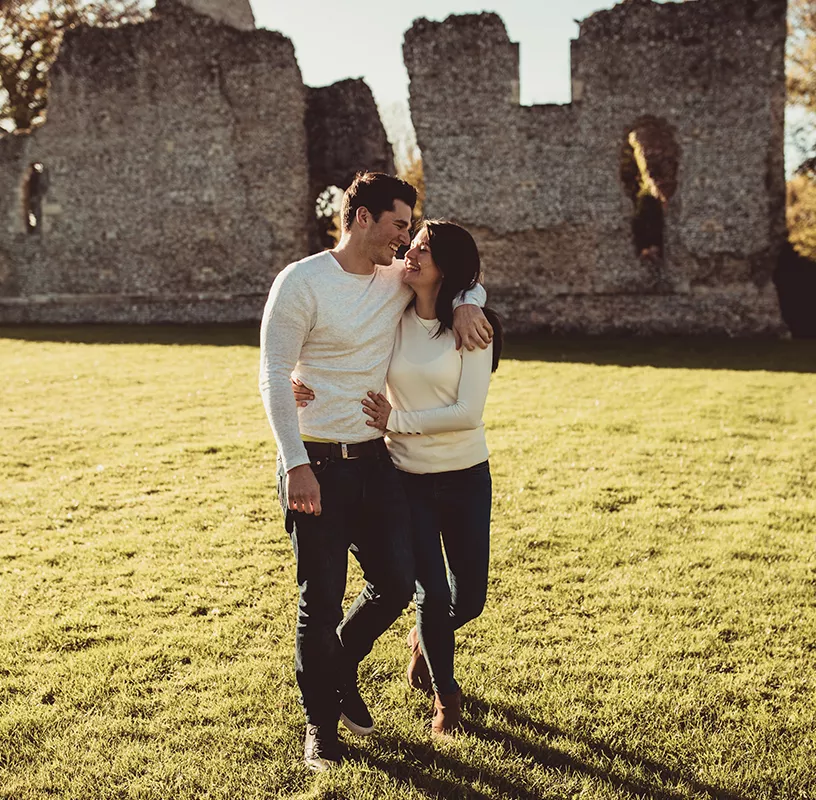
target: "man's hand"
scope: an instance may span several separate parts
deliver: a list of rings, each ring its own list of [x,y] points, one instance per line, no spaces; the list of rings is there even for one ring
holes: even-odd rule
[[[453,329],[455,336],[456,348],[460,349],[463,345],[471,352],[477,346],[485,350],[493,339],[493,329],[480,307],[470,304],[458,306],[454,311]]]
[[[298,379],[290,377],[290,379],[296,403],[298,407],[306,407],[309,402],[315,399],[314,391],[308,387]]]
[[[309,464],[305,464],[293,468],[287,472],[287,485],[286,490],[289,509],[319,516],[322,511],[320,486]]]

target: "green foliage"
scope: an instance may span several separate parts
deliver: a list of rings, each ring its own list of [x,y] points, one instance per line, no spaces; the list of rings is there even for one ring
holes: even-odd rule
[[[664,120],[649,115],[637,121],[622,147],[620,167],[621,179],[634,202],[639,195],[646,193],[650,194],[665,204],[672,198],[677,188],[679,163],[681,154],[672,129]]]
[[[293,559],[275,496],[274,449],[256,388],[258,354],[242,333],[94,328],[1,331],[3,447],[0,451],[0,798],[46,798],[340,798],[378,800],[437,797],[704,800],[802,800],[816,796],[816,668],[812,654],[816,635],[816,450],[816,350],[810,342],[550,341],[512,342],[492,386],[485,417],[494,477],[492,568],[486,612],[458,634],[457,665],[471,731],[448,745],[429,741],[429,703],[404,684],[408,612],[384,635],[362,667],[363,688],[382,732],[350,743],[352,759],[336,774],[313,778],[300,764],[303,728],[292,668],[296,594]],[[351,571],[348,601],[363,585],[356,565]]]
[[[343,195],[343,191],[335,186],[329,186],[319,194],[316,200],[315,209],[318,241],[315,242],[315,249],[331,249],[339,242],[342,232],[342,223],[340,216]]]
[[[25,130],[42,123],[47,105],[48,71],[56,58],[64,32],[80,25],[114,26],[144,19],[147,6],[146,0],[12,0],[0,6],[0,127],[9,130]]]
[[[417,190],[417,201],[414,209],[413,216],[415,221],[422,219],[426,191],[423,162],[420,152],[417,148],[413,148],[408,156],[400,165],[398,171],[399,177],[414,186]]]
[[[816,176],[804,172],[794,176],[787,184],[787,218],[790,241],[801,255],[816,262]]]
[[[634,212],[631,222],[635,252],[643,260],[657,263],[663,257],[664,208],[676,190],[679,159],[679,150],[671,130],[665,122],[653,117],[643,117],[629,134],[621,150],[620,171],[621,179],[627,192],[633,200]]]
[[[637,132],[633,130],[629,135],[628,139],[628,143],[631,148],[636,168],[637,198],[649,195],[660,198],[660,193],[656,183],[649,170],[649,165],[643,144]]]

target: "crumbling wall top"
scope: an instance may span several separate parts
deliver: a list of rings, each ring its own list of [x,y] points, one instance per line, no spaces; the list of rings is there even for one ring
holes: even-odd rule
[[[262,29],[240,30],[220,22],[193,9],[193,4],[180,0],[157,0],[153,12],[146,22],[113,28],[79,26],[67,32],[57,60],[51,70],[52,80],[57,81],[65,72],[75,79],[81,78],[94,81],[104,72],[108,85],[112,81],[137,84],[144,81],[144,73],[156,70],[157,48],[166,50],[161,57],[170,56],[176,63],[207,62],[213,64],[223,56],[231,67],[254,64],[277,69],[292,69],[300,76],[292,41],[281,33]],[[190,41],[201,40],[200,48],[190,47]],[[55,105],[53,96],[49,102]]]
[[[225,24],[240,30],[255,30],[255,20],[249,0],[177,0],[198,13],[211,17],[215,21]]]
[[[478,118],[485,119],[485,104],[495,103],[494,112],[500,107],[517,106],[519,85],[519,52],[517,43],[511,42],[502,19],[495,13],[451,15],[442,22],[433,22],[423,18],[415,21],[404,37],[403,50],[404,60],[410,76],[410,101],[412,112],[421,106],[469,108],[469,117],[459,119],[464,123],[475,122]],[[491,118],[499,122],[500,114],[493,113]]]
[[[406,44],[416,37],[424,37],[430,35],[436,37],[443,31],[448,35],[460,36],[477,41],[509,41],[504,23],[498,14],[490,12],[475,14],[450,15],[443,22],[433,21],[423,18],[416,19],[411,28],[405,35]]]
[[[728,28],[733,36],[739,35],[739,26],[778,20],[784,15],[788,0],[691,0],[687,2],[658,3],[653,0],[623,0],[611,9],[598,11],[580,22],[579,38],[586,40],[649,40],[655,42],[670,40],[690,41],[696,39],[709,40],[712,28]]]

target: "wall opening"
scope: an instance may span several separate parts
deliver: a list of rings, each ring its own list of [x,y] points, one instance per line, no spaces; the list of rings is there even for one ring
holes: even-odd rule
[[[42,201],[47,189],[47,173],[44,166],[41,162],[35,162],[30,164],[24,187],[24,215],[26,228],[29,233],[37,233],[41,231],[42,221]]]
[[[635,207],[631,222],[633,244],[637,257],[648,262],[661,262],[664,256],[665,209],[677,190],[680,153],[680,148],[668,123],[655,117],[648,116],[640,119],[628,132],[621,151],[621,180]]]
[[[332,249],[339,241],[342,230],[340,211],[344,191],[331,184],[319,193],[315,201],[316,241],[317,249]]]

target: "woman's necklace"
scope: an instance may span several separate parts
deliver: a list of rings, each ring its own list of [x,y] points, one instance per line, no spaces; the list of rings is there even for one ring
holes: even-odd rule
[[[425,330],[430,334],[438,324],[438,320],[425,320],[417,314],[416,315],[417,319]]]

